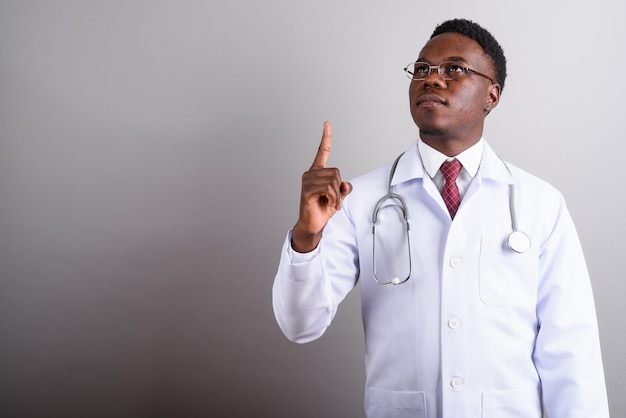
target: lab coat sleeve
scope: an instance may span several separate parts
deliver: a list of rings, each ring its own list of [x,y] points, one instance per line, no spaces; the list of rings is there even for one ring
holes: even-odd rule
[[[549,418],[604,418],[609,416],[596,315],[590,280],[580,243],[571,217],[567,210],[562,196],[558,194],[555,200],[553,228],[547,232],[540,251],[540,281],[537,306],[538,330],[534,354],[534,361],[542,382],[543,400]]]
[[[344,209],[336,213],[326,227],[321,241],[316,250],[306,254],[297,253],[291,247],[291,230],[284,242],[279,265],[272,289],[272,301],[275,317],[279,326],[287,338],[294,342],[303,343],[313,341],[322,335],[330,324],[335,315],[339,304],[356,284],[358,273],[358,259],[353,228],[346,214],[346,204]]]

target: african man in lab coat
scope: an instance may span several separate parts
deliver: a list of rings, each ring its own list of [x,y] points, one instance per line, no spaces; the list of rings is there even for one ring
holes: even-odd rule
[[[326,167],[332,140],[331,124],[325,122],[321,143],[310,170],[303,175],[299,218],[285,240],[273,289],[273,307],[278,324],[288,338],[301,344],[319,338],[331,323],[339,304],[359,280],[366,345],[366,367],[365,410],[368,417],[541,418],[544,408],[549,418],[604,418],[609,416],[594,302],[588,273],[577,234],[561,194],[549,184],[500,159],[483,138],[484,118],[498,105],[506,75],[506,62],[502,49],[489,32],[473,22],[458,18],[439,25],[414,62],[407,67],[411,116],[419,129],[419,139],[396,161],[346,183],[337,168]],[[447,160],[461,168],[455,180],[445,179],[439,167]],[[507,239],[513,228],[524,232],[519,243],[509,243]],[[410,213],[411,228],[406,230],[403,211]],[[450,194],[461,206],[449,208]],[[390,192],[395,195],[378,203],[380,198]],[[376,236],[372,236],[372,222],[376,223]]]

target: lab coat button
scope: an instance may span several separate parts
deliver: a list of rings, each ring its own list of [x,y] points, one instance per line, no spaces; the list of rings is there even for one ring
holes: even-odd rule
[[[456,377],[451,380],[450,384],[453,389],[459,389],[461,388],[463,384],[463,380],[460,378]]]
[[[452,329],[456,329],[460,327],[461,326],[461,322],[460,319],[456,318],[451,318],[448,322],[448,326]]]
[[[455,268],[456,268],[460,267],[461,263],[461,259],[456,257],[454,257],[450,259],[449,263],[450,267]]]

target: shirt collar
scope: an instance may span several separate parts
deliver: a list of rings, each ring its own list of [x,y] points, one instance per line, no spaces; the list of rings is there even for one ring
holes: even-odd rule
[[[468,172],[475,178],[478,174],[478,170],[480,167],[480,173],[479,177],[496,181],[502,181],[508,183],[512,182],[511,176],[500,159],[485,140],[482,137],[479,142],[462,153],[458,157],[470,150],[470,154],[475,153],[474,157],[474,161],[466,161],[465,156],[462,156],[461,163],[469,166]],[[439,152],[423,144],[419,139],[412,143],[411,147],[403,154],[399,162],[391,183],[392,186],[414,179],[419,179],[429,175],[425,167],[429,164],[435,174],[439,169],[441,164],[447,157],[440,153],[442,156],[439,164],[431,162],[427,163],[428,158],[426,156],[430,150]]]
[[[424,168],[430,177],[434,178],[444,161],[456,158],[472,178],[476,175],[482,159],[484,147],[484,141],[482,137],[478,142],[454,157],[449,157],[428,145],[426,144],[420,139],[417,144],[422,160]]]

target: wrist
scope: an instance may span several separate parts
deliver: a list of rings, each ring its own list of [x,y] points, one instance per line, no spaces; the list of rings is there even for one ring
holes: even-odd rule
[[[298,222],[292,229],[291,246],[294,251],[301,253],[307,253],[313,251],[319,244],[321,240],[322,236],[322,231],[316,232],[318,233],[308,231],[302,227]]]

